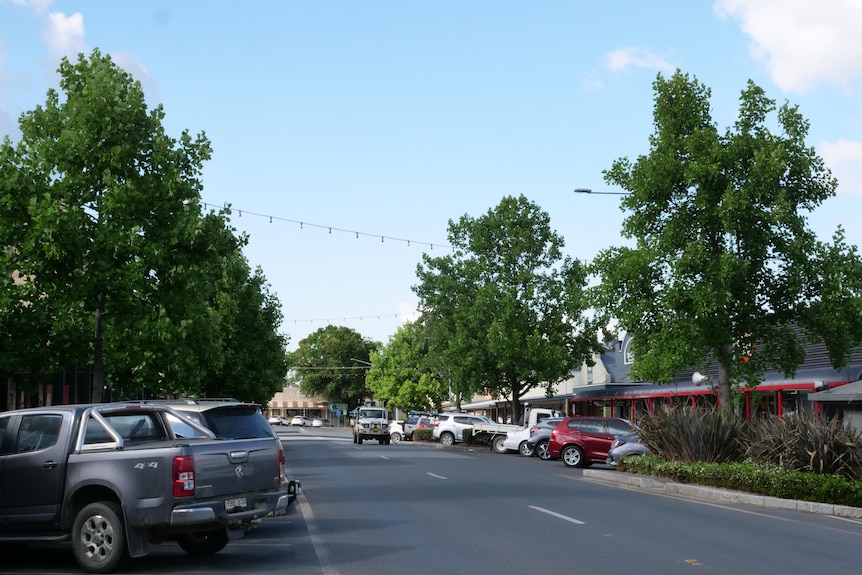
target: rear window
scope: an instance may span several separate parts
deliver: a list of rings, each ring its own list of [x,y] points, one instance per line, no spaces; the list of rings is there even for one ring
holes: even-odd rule
[[[221,438],[228,439],[265,438],[276,436],[270,424],[254,406],[242,407],[226,407],[207,410],[203,414],[207,427]]]
[[[607,422],[608,428],[610,433],[616,435],[622,435],[631,432],[633,428],[631,425],[624,421],[616,420],[608,420]]]

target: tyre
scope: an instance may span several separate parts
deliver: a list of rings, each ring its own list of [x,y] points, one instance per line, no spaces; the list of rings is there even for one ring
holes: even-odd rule
[[[455,439],[454,435],[450,432],[442,432],[439,440],[442,445],[447,446],[451,446],[455,443]]]
[[[541,460],[550,460],[550,454],[548,448],[549,440],[538,441],[534,449],[534,454]]]
[[[121,505],[113,502],[94,502],[81,509],[76,516],[73,523],[71,536],[73,555],[82,569],[91,573],[109,573],[117,568],[127,556],[126,540]]]
[[[378,438],[378,444],[381,445],[385,444],[386,443],[386,439],[382,438]]]
[[[561,450],[560,457],[566,466],[571,467],[584,467],[585,465],[583,450],[579,447],[575,445],[568,445]]]
[[[402,439],[402,437],[400,433],[396,432],[390,435],[390,441],[393,443],[399,443]],[[387,444],[389,443],[388,441]]]
[[[193,533],[186,533],[177,537],[177,542],[182,549],[188,553],[194,555],[211,555],[216,553],[223,549],[227,544],[229,540],[226,528],[216,529],[216,530]]]
[[[533,455],[534,449],[526,440],[520,443],[519,448],[519,453],[523,456],[529,457]]]
[[[494,437],[491,445],[494,452],[500,454],[505,454],[508,450],[504,447],[505,440],[505,436],[499,435]]]

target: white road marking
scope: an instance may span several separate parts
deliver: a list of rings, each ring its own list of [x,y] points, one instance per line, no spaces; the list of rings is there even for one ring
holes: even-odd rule
[[[428,472],[427,474],[433,477],[440,479],[447,479],[447,477]]]
[[[308,530],[310,539],[318,558],[323,575],[340,575],[339,571],[333,564],[333,560],[330,551],[323,542],[323,539],[318,534],[319,529],[310,506],[307,501],[304,494],[300,493],[297,497],[296,501],[299,505]]]
[[[584,525],[584,522],[565,515],[560,514],[547,509],[535,506],[530,505],[529,508],[533,509],[538,511],[569,522],[580,525]]]
[[[382,459],[387,460],[391,459],[390,458],[384,455],[382,455],[378,456]]]

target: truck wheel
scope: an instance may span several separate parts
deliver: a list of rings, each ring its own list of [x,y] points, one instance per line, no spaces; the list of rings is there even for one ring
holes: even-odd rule
[[[585,465],[583,450],[579,447],[575,445],[568,445],[561,450],[560,457],[566,466],[571,467],[584,467],[584,463]]]
[[[440,440],[441,445],[447,446],[451,446],[455,443],[455,439],[454,435],[450,432],[445,432],[440,435]]]
[[[492,440],[492,448],[494,452],[500,454],[504,454],[508,451],[504,445],[505,440],[505,436],[499,435]]]
[[[86,506],[79,511],[74,520],[71,534],[73,555],[83,570],[92,573],[108,573],[116,569],[127,556],[126,539],[123,521],[122,509],[118,503],[110,502],[95,502]]]
[[[229,540],[226,529],[222,528],[214,530],[192,533],[186,533],[182,534],[177,537],[177,542],[182,549],[188,553],[194,555],[211,555],[216,553],[223,549],[227,544]]]
[[[537,443],[534,450],[534,454],[541,460],[550,460],[550,454],[548,448],[548,440],[544,440]]]
[[[519,453],[523,456],[529,457],[533,455],[533,450],[534,452],[533,446],[530,445],[528,441],[525,440],[520,443],[519,448]]]
[[[390,439],[392,443],[399,443],[402,439],[402,437],[400,433],[396,432],[390,435]],[[389,444],[388,440],[386,443]]]

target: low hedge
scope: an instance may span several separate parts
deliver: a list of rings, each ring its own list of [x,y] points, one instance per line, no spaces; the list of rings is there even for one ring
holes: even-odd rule
[[[671,479],[676,482],[710,486],[748,492],[761,495],[829,504],[862,507],[862,481],[848,478],[842,475],[830,475],[788,470],[749,462],[729,462],[721,463],[665,461],[653,455],[622,458],[618,465],[618,470]]]
[[[412,440],[417,441],[432,441],[432,435],[433,429],[428,428],[415,429],[412,435]]]

